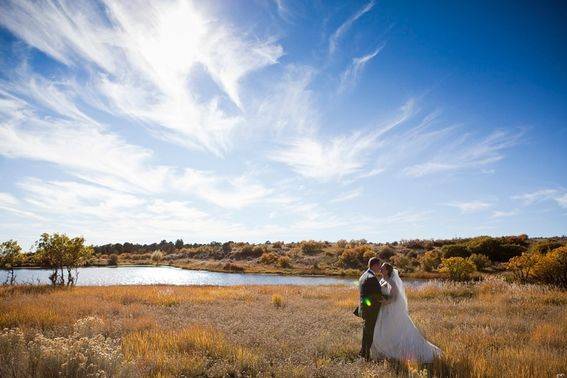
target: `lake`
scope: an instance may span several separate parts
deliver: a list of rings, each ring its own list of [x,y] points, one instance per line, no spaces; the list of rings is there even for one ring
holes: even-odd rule
[[[121,266],[119,267],[84,267],[78,269],[78,286],[140,285],[162,284],[175,285],[205,285],[226,286],[249,285],[337,285],[356,286],[357,278],[352,278],[313,276],[295,276],[270,274],[213,272],[201,270],[190,270],[166,266]],[[23,268],[16,270],[16,282],[22,284],[49,284],[50,282],[48,278],[52,271],[48,269],[35,269]],[[405,284],[415,286],[426,281],[422,280],[406,280]],[[0,282],[4,282],[8,271],[0,271]]]

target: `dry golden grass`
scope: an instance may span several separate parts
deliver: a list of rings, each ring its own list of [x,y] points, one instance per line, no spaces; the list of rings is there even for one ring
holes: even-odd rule
[[[34,354],[25,350],[27,344],[41,335],[43,345],[58,345],[68,339],[78,344],[77,332],[87,338],[79,345],[118,345],[114,361],[122,361],[122,368],[113,374],[140,376],[212,376],[269,375],[285,377],[294,376],[416,376],[425,374],[424,367],[434,376],[477,377],[550,377],[567,372],[567,293],[539,286],[517,286],[493,279],[474,284],[431,283],[418,289],[407,289],[412,318],[428,339],[444,350],[443,357],[431,366],[402,365],[391,362],[369,363],[357,359],[361,333],[360,320],[351,314],[358,296],[356,288],[271,286],[243,287],[194,287],[148,286],[88,287],[55,290],[39,287],[0,288],[0,328],[19,328],[23,339],[18,341],[6,330],[0,338],[0,363],[17,354]],[[100,369],[107,369],[97,354],[92,358]],[[11,376],[9,372],[0,367],[0,376]],[[96,339],[95,333],[101,333],[105,339]]]

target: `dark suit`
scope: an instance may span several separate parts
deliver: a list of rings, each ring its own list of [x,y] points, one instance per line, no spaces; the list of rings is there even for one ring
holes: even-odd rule
[[[358,311],[359,316],[363,318],[364,322],[363,330],[362,347],[360,353],[361,356],[367,359],[370,359],[370,350],[373,340],[374,330],[380,307],[382,298],[381,287],[378,279],[372,270],[368,269],[362,275],[359,280],[360,300]]]

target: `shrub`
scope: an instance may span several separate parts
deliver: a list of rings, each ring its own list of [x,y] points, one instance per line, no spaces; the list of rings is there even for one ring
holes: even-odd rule
[[[275,253],[269,252],[264,252],[260,258],[260,262],[264,264],[272,264],[278,261],[278,257]]]
[[[442,267],[441,271],[449,274],[449,278],[456,281],[464,281],[470,279],[471,275],[475,270],[474,264],[464,258],[460,257],[451,257],[442,259]]]
[[[534,273],[535,271],[535,267],[539,261],[541,259],[542,255],[538,253],[526,252],[521,255],[514,257],[508,261],[507,267],[512,273],[515,280],[524,283],[528,282],[535,279]]]
[[[536,253],[545,254],[553,250],[562,246],[562,243],[556,241],[544,240],[545,241],[540,241],[533,244],[529,249],[530,252]]]
[[[164,254],[160,251],[156,251],[151,254],[151,259],[155,264],[159,264],[163,259],[164,258]]]
[[[283,268],[290,268],[291,266],[291,259],[287,256],[281,256],[278,260],[278,265]]]
[[[507,262],[510,258],[521,255],[525,250],[524,246],[516,244],[508,244],[503,238],[502,240],[486,236],[482,236],[480,237],[474,238],[467,243],[468,248],[471,254],[473,253],[478,254],[483,254],[490,258],[492,261]]]
[[[534,272],[537,279],[544,283],[554,285],[563,288],[567,288],[567,246],[563,246],[555,249],[545,255],[542,255],[535,265]]]
[[[489,258],[485,255],[481,254],[471,254],[468,258],[469,261],[474,264],[477,270],[481,271],[485,269],[486,267],[490,266],[491,262]]]
[[[368,258],[376,256],[370,245],[361,245],[354,247],[348,248],[343,251],[339,257],[339,262],[343,267],[348,268],[363,268],[366,266]]]
[[[134,373],[127,370],[127,365],[124,361],[119,342],[101,335],[85,335],[76,331],[68,337],[48,338],[41,334],[37,334],[30,342],[26,343],[23,332],[18,329],[6,329],[0,332],[0,376],[7,376],[60,377],[73,377],[86,376],[99,377],[128,375]]]
[[[244,270],[245,269],[241,266],[228,262],[227,263],[223,265],[223,270],[227,271],[236,272],[243,272]]]
[[[337,241],[337,246],[340,248],[346,248],[348,241],[344,239],[341,239]]]
[[[397,253],[396,252],[394,248],[388,245],[383,245],[385,246],[381,246],[378,252],[378,257],[382,260],[388,260],[393,256]]]
[[[116,266],[118,262],[118,256],[117,254],[113,254],[111,255],[110,255],[107,261],[107,264],[110,266]]]
[[[459,244],[448,244],[450,245],[445,245],[441,247],[441,251],[444,258],[461,257],[468,257],[471,253],[467,247],[467,246]]]
[[[277,308],[281,308],[283,304],[283,300],[282,296],[277,294],[273,294],[272,297],[272,302],[273,306]]]
[[[264,252],[263,248],[259,246],[255,247],[251,245],[245,245],[236,255],[236,257],[241,258],[257,258],[261,256]]]
[[[397,254],[390,259],[393,264],[400,270],[405,272],[412,271],[413,271],[412,260],[411,258],[405,255],[399,254]]]
[[[301,242],[301,249],[304,254],[311,255],[316,254],[321,252],[323,248],[321,243],[311,240],[309,241],[305,241]]]
[[[429,272],[433,271],[437,269],[441,262],[441,259],[438,252],[433,251],[428,251],[421,255],[418,259],[420,265],[422,270],[428,272]]]

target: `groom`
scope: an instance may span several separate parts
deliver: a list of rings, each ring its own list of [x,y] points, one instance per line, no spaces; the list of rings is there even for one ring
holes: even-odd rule
[[[381,287],[377,275],[380,270],[380,259],[373,257],[368,260],[368,268],[361,276],[359,280],[360,302],[358,309],[358,315],[364,320],[362,346],[359,355],[369,361],[370,357],[370,350],[373,340],[374,334],[374,330],[380,307],[383,296],[381,292]]]

